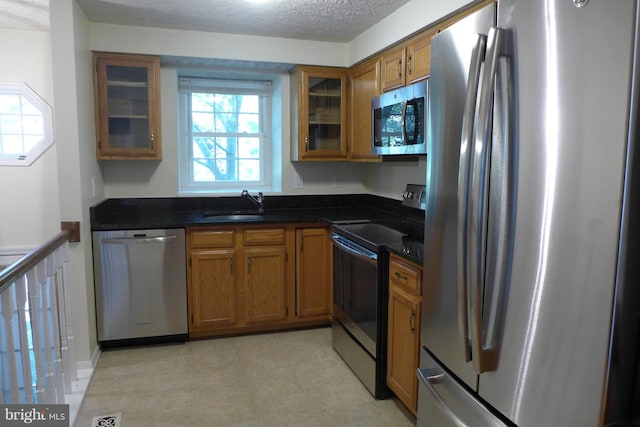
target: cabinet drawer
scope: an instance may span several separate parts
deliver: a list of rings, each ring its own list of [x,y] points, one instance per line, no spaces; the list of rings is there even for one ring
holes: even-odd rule
[[[226,247],[234,245],[234,230],[218,230],[216,231],[200,231],[191,233],[191,247],[197,248],[198,247]]]
[[[391,260],[389,268],[389,278],[390,282],[403,287],[405,289],[416,295],[421,295],[422,270],[396,257],[391,257]]]
[[[246,230],[244,233],[244,245],[261,244],[285,244],[285,229],[258,229],[256,230]]]

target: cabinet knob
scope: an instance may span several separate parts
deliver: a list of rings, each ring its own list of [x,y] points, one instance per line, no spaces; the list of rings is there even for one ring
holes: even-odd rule
[[[401,78],[402,76],[402,60],[400,60],[399,62],[398,60],[398,65],[397,70],[398,74],[398,78]]]
[[[407,65],[408,75],[412,75],[412,56],[409,56],[407,61]]]

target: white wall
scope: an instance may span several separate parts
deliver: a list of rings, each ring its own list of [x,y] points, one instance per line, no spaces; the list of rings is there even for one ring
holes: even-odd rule
[[[88,41],[89,35],[87,19],[73,0],[57,0],[50,3],[53,82],[56,107],[55,122],[58,147],[58,179],[60,190],[60,217],[70,221],[79,221],[81,225],[81,242],[70,244],[70,255],[72,291],[73,328],[76,341],[76,354],[79,361],[91,361],[97,354],[92,260],[89,207],[103,196],[102,181],[95,154],[92,76],[92,59]]]
[[[175,197],[178,192],[178,164],[177,69],[172,67],[163,67],[161,70],[162,124],[163,161],[101,161],[100,165],[105,183],[105,196],[109,198],[144,197]],[[341,194],[358,193],[367,193],[366,182],[367,170],[366,165],[341,162],[291,162],[290,114],[290,103],[283,102],[281,116],[277,121],[282,127],[282,192],[277,194],[323,194],[328,192]],[[280,74],[282,97],[285,101],[290,98],[290,79],[288,73]],[[302,188],[294,188],[294,179],[297,183],[302,182]]]
[[[424,28],[462,8],[483,0],[449,0],[445,1],[433,0],[412,0],[377,24],[362,33],[349,43],[349,64],[351,65],[367,57]]]
[[[96,23],[90,23],[90,45],[92,50],[200,58],[207,58],[340,66],[348,66],[425,27],[465,5],[469,0],[458,0],[447,2],[413,0],[349,43],[331,43],[150,28],[133,27]],[[290,162],[290,107],[285,103],[282,114],[283,138],[282,156],[283,177],[282,194],[359,193],[371,193],[399,199],[405,184],[409,182],[420,184],[425,183],[426,161],[402,162],[386,162],[380,165],[337,162],[324,163]],[[162,113],[163,161],[157,162],[103,161],[100,166],[104,177],[106,197],[171,197],[176,195],[178,183],[176,88],[176,69],[162,67]],[[288,76],[283,76],[283,86],[287,86]],[[302,188],[293,184],[303,182]]]
[[[0,211],[0,255],[8,253],[25,252],[43,243],[60,231],[59,203],[57,178],[58,173],[56,159],[58,141],[30,166],[0,166],[0,197],[2,204]],[[53,82],[51,76],[51,60],[50,37],[49,32],[0,30],[0,52],[2,52],[2,66],[0,66],[0,81],[13,82],[25,82],[48,103],[53,107]]]
[[[96,23],[91,23],[91,49],[99,51],[112,51],[124,53],[142,53],[158,55],[184,56],[198,58],[211,58],[288,63],[295,64],[314,64],[330,66],[348,66],[348,46],[343,43],[336,43],[289,39],[201,32],[141,27],[135,27]]]

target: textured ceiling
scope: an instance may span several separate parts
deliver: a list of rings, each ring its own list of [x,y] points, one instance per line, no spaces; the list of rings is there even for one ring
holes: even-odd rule
[[[49,30],[49,0],[0,0],[0,29],[30,30],[45,31]]]
[[[90,21],[116,24],[214,32],[325,41],[344,42],[349,41],[408,2],[409,0],[212,0],[76,0]]]

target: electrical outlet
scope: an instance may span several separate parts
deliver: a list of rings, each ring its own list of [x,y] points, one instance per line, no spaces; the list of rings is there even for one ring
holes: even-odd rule
[[[336,188],[340,188],[342,184],[339,176],[333,176],[333,187]]]

